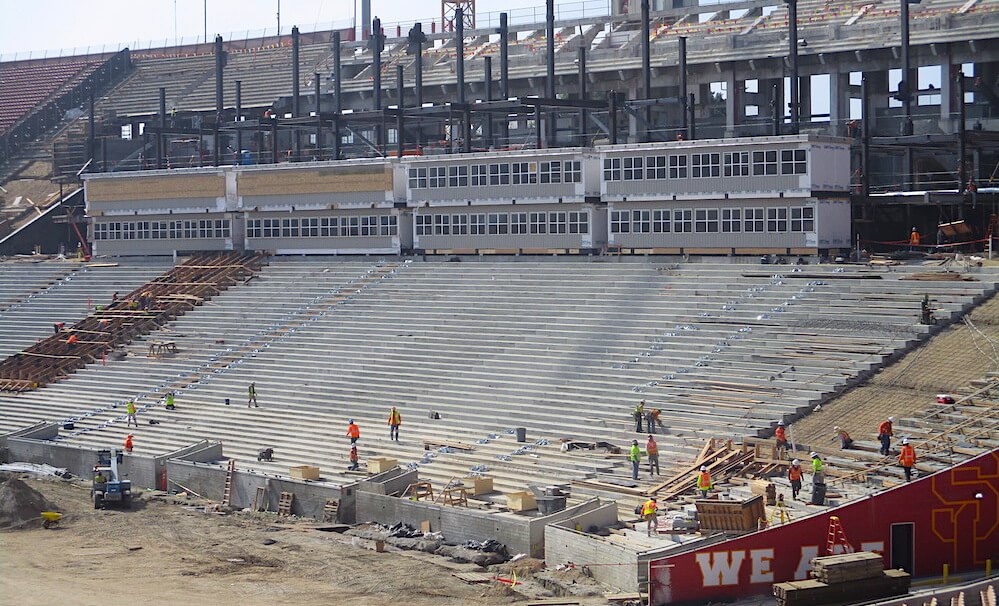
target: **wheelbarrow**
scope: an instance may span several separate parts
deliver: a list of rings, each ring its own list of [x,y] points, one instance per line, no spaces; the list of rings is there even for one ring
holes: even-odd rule
[[[43,520],[43,528],[48,529],[53,527],[57,525],[63,516],[64,515],[58,512],[44,511],[40,513]]]

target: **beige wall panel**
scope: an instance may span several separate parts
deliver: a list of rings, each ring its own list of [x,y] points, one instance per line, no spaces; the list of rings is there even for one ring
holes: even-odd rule
[[[245,172],[238,176],[238,195],[245,196],[365,192],[378,191],[391,191],[393,186],[391,169],[388,165],[376,167],[360,167],[294,170],[281,170]]]
[[[154,200],[186,198],[217,198],[225,195],[225,178],[221,175],[179,175],[175,176],[95,179],[87,180],[86,193],[88,201],[104,201],[108,202],[119,201]]]

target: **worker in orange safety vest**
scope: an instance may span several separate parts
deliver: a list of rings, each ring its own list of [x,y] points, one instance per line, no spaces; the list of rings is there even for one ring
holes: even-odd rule
[[[780,420],[777,424],[775,431],[776,444],[777,452],[779,457],[789,449],[789,445],[787,441],[784,421]]]
[[[894,417],[888,417],[887,420],[881,423],[878,428],[878,436],[881,446],[879,451],[881,455],[886,456],[890,454],[890,442],[893,435],[893,427]]]
[[[917,459],[915,450],[913,446],[909,444],[909,440],[907,438],[902,440],[902,444],[900,454],[898,458],[898,462],[902,466],[905,476],[906,482],[911,481],[912,468],[914,465]]]
[[[360,431],[358,426],[353,419],[348,419],[348,426],[346,436],[350,438],[352,445],[356,443],[360,436]]]
[[[126,453],[131,453],[133,449],[133,434],[128,434],[124,442],[124,448]]]
[[[799,459],[793,459],[788,469],[788,479],[790,483],[792,491],[792,498],[796,501],[801,490],[803,473]]]
[[[697,488],[701,493],[702,498],[708,498],[709,491],[713,488],[710,474],[708,470],[707,466],[701,465],[697,480]]]
[[[398,437],[399,427],[402,421],[401,416],[397,408],[393,406],[390,411],[388,417],[388,423],[390,430],[390,440],[398,441]]]
[[[650,476],[655,475],[660,475],[658,446],[653,436],[650,433],[646,445],[646,452],[649,463],[649,470]]]

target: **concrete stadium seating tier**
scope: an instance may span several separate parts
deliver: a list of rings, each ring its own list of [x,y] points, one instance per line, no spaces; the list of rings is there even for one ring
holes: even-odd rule
[[[995,288],[996,273],[978,273],[974,282],[932,282],[905,280],[915,269],[890,271],[828,266],[764,266],[720,263],[516,262],[439,263],[279,257],[246,285],[232,288],[148,338],[175,340],[180,352],[173,357],[147,358],[145,342],[133,343],[125,360],[83,369],[66,380],[31,393],[0,395],[0,434],[43,420],[74,420],[77,428],[60,436],[65,443],[89,446],[119,445],[127,431],[134,432],[137,452],[163,453],[205,438],[223,440],[226,455],[238,459],[240,468],[287,476],[289,465],[318,464],[325,480],[346,481],[348,441],[343,435],[349,417],[361,424],[360,457],[388,456],[419,465],[420,474],[441,486],[447,479],[480,473],[494,477],[498,490],[521,490],[528,482],[549,483],[585,478],[628,483],[625,457],[560,452],[558,439],[605,440],[624,446],[636,437],[630,410],[641,399],[661,409],[668,434],[659,436],[665,474],[693,460],[707,438],[767,434],[779,419],[793,419],[925,336],[930,328],[917,324],[921,298],[928,292],[940,318],[956,317]],[[404,419],[399,443],[387,441],[386,413],[391,405],[399,406]],[[424,441],[459,441],[474,448],[471,452],[424,450]],[[124,402],[137,398],[140,428],[125,430]],[[177,411],[164,411],[161,400],[167,390],[177,390]],[[245,407],[249,382],[256,381],[260,408]],[[275,462],[256,462],[256,452],[265,447],[275,448]],[[528,444],[517,444],[509,431],[518,426],[527,428]]]
[[[106,304],[114,292],[126,293],[171,267],[169,259],[117,259],[115,267],[98,267],[71,261],[17,262],[0,262],[0,358],[9,356],[53,334],[53,323],[62,322],[70,325],[88,314],[93,305]]]
[[[100,66],[100,61],[68,60],[56,62],[0,64],[0,134],[27,116],[38,106],[55,93],[69,87],[83,79]]]

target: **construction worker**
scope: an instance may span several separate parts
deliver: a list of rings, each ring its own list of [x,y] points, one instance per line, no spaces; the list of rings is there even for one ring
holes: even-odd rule
[[[353,419],[348,419],[348,427],[346,432],[346,436],[350,438],[352,446],[356,443],[360,436],[360,431],[358,426]]]
[[[257,403],[257,393],[255,387],[255,382],[251,382],[248,388],[248,407],[259,407]]]
[[[909,440],[905,437],[900,444],[902,444],[898,461],[902,467],[905,475],[906,482],[911,481],[912,468],[914,465],[917,459],[915,450],[913,446],[909,444]]]
[[[68,337],[66,341],[68,347],[71,348],[75,346],[79,341],[79,337],[75,333],[71,333]]]
[[[653,408],[651,412],[652,424],[649,429],[649,433],[655,433],[652,427],[659,426],[662,430],[663,424],[661,420],[661,410],[657,408]]]
[[[879,451],[881,455],[886,456],[890,455],[890,442],[893,435],[893,428],[894,418],[890,416],[878,426],[878,438],[881,444],[880,450]]]
[[[633,412],[633,416],[636,423],[636,427],[635,431],[638,433],[642,433],[643,430],[642,427],[644,415],[644,410],[645,402],[643,399],[635,408]]]
[[[352,445],[349,454],[350,465],[348,469],[351,470],[359,470],[359,460],[358,453],[356,445]]]
[[[657,503],[655,497],[651,497],[642,505],[642,514],[643,518],[647,523],[647,535],[651,537],[657,531],[658,525],[657,513],[658,509]]]
[[[168,392],[165,398],[165,408],[168,410],[175,410],[175,397],[174,392]]]
[[[920,244],[921,240],[921,236],[918,231],[916,227],[912,227],[909,237],[910,251],[915,251]]]
[[[814,451],[810,453],[813,473],[812,480],[813,485],[818,484],[824,484],[824,473],[823,475],[824,464],[819,454]]]
[[[402,421],[401,415],[394,405],[389,412],[388,423],[390,430],[390,440],[398,441],[398,437],[399,427]]]
[[[705,499],[708,498],[709,491],[713,488],[710,474],[706,465],[701,465],[697,479],[697,488],[701,493],[701,497]]]
[[[658,446],[652,434],[649,434],[646,446],[646,452],[649,463],[649,470],[650,476],[655,475],[661,475],[660,472]]]
[[[646,428],[649,433],[655,433],[655,427],[656,421],[654,413],[655,409],[651,409],[651,408],[644,411],[644,417]]]
[[[638,478],[639,467],[641,458],[641,451],[639,446],[637,440],[633,440],[628,456],[628,460],[631,462],[632,470],[632,476],[633,480],[637,480]]]
[[[783,454],[789,449],[789,445],[787,441],[786,434],[785,424],[783,420],[779,420],[775,432],[777,454],[781,458],[783,458]]]
[[[801,490],[803,473],[799,459],[793,459],[788,470],[788,479],[790,483],[792,491],[792,496],[793,500],[798,500],[798,495]]]
[[[107,480],[101,471],[96,471],[96,474],[92,482],[97,485],[106,484]]]
[[[131,453],[133,449],[133,434],[128,434],[124,442],[124,449],[126,453]]]
[[[839,440],[841,450],[842,449],[848,449],[852,448],[853,442],[847,431],[838,426],[834,426],[834,430],[836,434],[832,440]]]
[[[136,416],[136,409],[135,405],[133,401],[129,400],[126,405],[127,423],[127,427],[134,425],[138,427]]]

